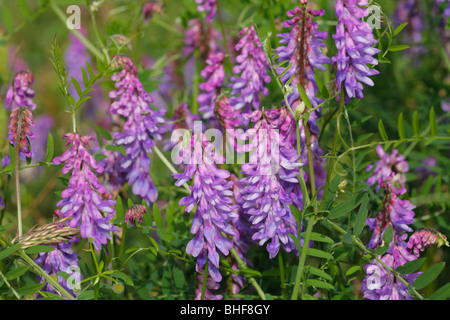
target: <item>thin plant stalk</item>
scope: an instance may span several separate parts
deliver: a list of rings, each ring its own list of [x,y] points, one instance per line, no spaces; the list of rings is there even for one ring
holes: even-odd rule
[[[20,142],[22,127],[22,107],[19,107],[18,118],[18,124],[17,133],[14,150],[15,157],[14,161],[15,175],[15,185],[16,189],[17,207],[17,213],[18,235],[20,237],[23,235],[22,222],[21,195],[20,188],[19,163],[20,163],[19,155],[20,147]]]
[[[208,257],[206,257],[206,261],[204,269],[205,269],[203,277],[202,289],[201,296],[201,297],[202,302],[205,298],[205,294],[207,285],[208,269]]]

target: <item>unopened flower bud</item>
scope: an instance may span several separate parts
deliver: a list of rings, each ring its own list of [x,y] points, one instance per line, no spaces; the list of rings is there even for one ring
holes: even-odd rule
[[[141,205],[132,205],[128,210],[126,213],[125,219],[125,223],[129,224],[128,225],[136,227],[136,223],[141,224],[144,222],[144,214],[148,214],[147,208],[145,206]]]

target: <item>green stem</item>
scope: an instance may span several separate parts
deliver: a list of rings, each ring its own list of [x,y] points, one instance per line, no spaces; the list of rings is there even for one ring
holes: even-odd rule
[[[321,206],[320,204],[320,209],[324,209],[323,208],[327,194],[332,172],[334,165],[337,141],[339,128],[339,121],[338,122],[337,120],[335,131],[330,159],[326,178],[325,185],[322,197]],[[341,113],[343,108],[345,97],[345,89],[343,86],[341,93],[340,102],[338,111],[337,115],[337,119],[339,120],[340,116]]]
[[[366,247],[358,237],[353,235],[352,237],[353,241],[353,244],[363,251],[363,252],[371,255],[373,259],[374,259],[380,264],[389,272],[400,281],[407,286],[411,288],[416,297],[422,300],[424,299],[422,295],[408,282],[402,277],[398,273],[379,258],[376,254]],[[345,235],[347,232],[336,224],[330,220],[326,219],[326,223],[342,234]]]
[[[253,286],[262,300],[266,300],[265,294],[257,282],[253,277],[248,277],[249,281]],[[241,259],[235,248],[234,248],[230,250],[231,253],[237,262],[238,264],[239,269],[243,269],[247,267],[246,263]]]
[[[118,261],[118,266],[122,265],[121,264],[121,260],[123,255],[125,251],[125,244],[127,231],[127,227],[126,223],[123,224],[121,244],[119,252]]]
[[[297,270],[295,282],[291,300],[297,300],[300,286],[301,284],[306,258],[308,247],[310,240],[313,227],[315,223],[316,217],[315,215],[314,215],[310,217],[305,234],[303,245],[300,256],[299,263]],[[303,289],[302,287],[301,295],[303,296]]]
[[[90,14],[93,30],[99,44],[102,50],[104,57],[105,57],[108,64],[111,62],[108,52],[108,51],[104,44],[102,40],[99,32],[97,27],[96,18],[94,13],[91,9],[90,11]]]
[[[3,273],[0,270],[0,275],[3,280],[7,286],[12,292],[17,299],[19,300],[21,299],[20,296],[10,284],[7,280]]]
[[[15,157],[14,161],[15,175],[16,197],[17,201],[17,216],[18,232],[18,236],[21,237],[23,233],[22,226],[22,220],[21,197],[20,186],[19,165],[20,161],[19,157],[20,145],[20,140],[22,133],[22,124],[23,118],[22,111],[22,107],[19,107],[18,114],[17,136],[16,138],[14,150]]]
[[[95,266],[95,269],[97,273],[97,275],[94,286],[94,292],[95,300],[98,300],[99,294],[99,289],[101,273],[99,268],[99,264],[98,264],[93,245],[90,243],[89,245],[92,258],[93,265]]]
[[[197,98],[199,94],[200,71],[200,52],[198,48],[196,48],[194,52],[194,57],[195,61],[194,62],[195,67],[193,81],[193,86],[192,107],[192,112],[195,114],[199,113],[198,112],[198,103]]]
[[[153,148],[155,152],[158,156],[172,173],[174,174],[178,173],[177,171],[172,165],[169,161],[159,149],[157,146],[154,146]],[[182,185],[190,194],[190,190],[191,191],[188,185],[186,183]]]
[[[283,300],[286,300],[287,298],[286,290],[285,285],[285,278],[284,269],[283,258],[281,252],[278,255],[279,266],[280,276],[280,282],[282,294]]]
[[[227,61],[228,61],[230,69],[230,71],[233,65],[231,60],[230,51],[229,53],[227,42],[225,28],[222,20],[221,13],[221,5],[219,0],[216,0],[217,12],[217,16],[221,31],[222,35],[224,49],[225,49],[227,57],[228,57]]]
[[[36,272],[41,276],[45,278],[45,280],[56,290],[54,291],[58,291],[69,300],[75,300],[75,298],[60,285],[57,280],[56,280],[45,272],[40,266],[23,251],[19,249],[16,253],[30,265],[34,270]],[[0,241],[2,245],[5,245],[11,247],[13,244],[8,240],[1,235],[0,236]]]
[[[103,62],[105,61],[105,58],[103,54],[82,34],[76,29],[71,29],[70,31],[83,43],[90,52],[96,56]],[[54,1],[51,1],[50,7],[60,20],[65,24],[66,24],[67,17]]]
[[[206,257],[206,262],[204,267],[205,271],[204,269],[203,281],[202,285],[201,300],[203,301],[205,297],[206,288],[207,284],[208,270],[208,257]]]

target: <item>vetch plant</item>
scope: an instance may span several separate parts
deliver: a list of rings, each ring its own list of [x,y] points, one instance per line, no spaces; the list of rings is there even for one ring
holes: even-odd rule
[[[450,70],[447,1],[334,0],[250,1],[226,0],[84,1],[74,5],[81,10],[70,12],[56,0],[35,2],[23,1],[0,3],[0,54],[0,299],[128,300],[292,300],[296,308],[299,300],[449,300],[448,268],[449,144],[450,123],[448,74]],[[38,22],[43,18],[56,35],[48,35]]]

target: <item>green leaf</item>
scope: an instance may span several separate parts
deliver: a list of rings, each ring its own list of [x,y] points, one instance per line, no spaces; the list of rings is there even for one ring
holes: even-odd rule
[[[431,108],[430,110],[429,117],[431,133],[432,138],[433,137],[437,136],[437,126],[436,115],[434,109],[435,108]]]
[[[348,276],[353,274],[363,269],[359,266],[354,266],[350,267],[346,272],[345,275]]]
[[[5,278],[9,281],[9,280],[13,280],[21,276],[27,272],[29,268],[25,266],[26,267],[21,267],[13,269],[9,271],[5,274]]]
[[[26,286],[23,287],[16,290],[18,294],[22,296],[29,295],[33,294],[42,289],[45,284],[45,282],[41,282],[43,283],[34,284]]]
[[[310,240],[319,242],[323,242],[327,243],[334,244],[334,240],[329,237],[319,233],[311,232],[310,239]],[[301,233],[301,237],[305,237],[306,232],[302,232],[304,233]]]
[[[175,266],[174,268],[173,266],[172,272],[175,285],[178,288],[183,288],[183,287],[186,283],[184,273],[179,267]]]
[[[97,125],[96,128],[101,135],[104,139],[109,141],[112,140],[112,137],[110,133],[106,130],[100,126]]]
[[[307,255],[319,258],[322,258],[330,260],[334,260],[334,257],[329,253],[318,249],[312,248],[308,248],[307,251]]]
[[[308,268],[310,274],[315,275],[322,278],[326,279],[330,281],[332,280],[332,277],[324,271],[315,267],[311,266],[309,266],[309,270]]]
[[[110,273],[109,276],[123,280],[127,285],[135,287],[134,286],[134,284],[132,280],[129,276],[122,272],[116,272],[114,273]]]
[[[329,93],[326,87],[320,78],[319,78],[316,73],[315,77],[316,83],[322,96],[324,99],[328,99],[329,97]]]
[[[408,24],[408,22],[405,22],[394,29],[393,34],[394,37],[400,33]]]
[[[153,209],[152,214],[153,212],[153,218],[158,229],[162,230],[165,228],[161,213],[158,206],[155,201],[155,203],[153,203]]]
[[[336,175],[331,181],[328,189],[324,203],[324,210],[328,210],[330,207],[336,194],[340,181],[340,176],[338,175]]]
[[[49,132],[48,136],[47,145],[46,161],[46,162],[50,162],[53,158],[54,152],[54,140],[52,134]]]
[[[422,267],[425,262],[426,258],[418,258],[420,259],[413,260],[408,262],[403,265],[396,268],[396,271],[401,274],[404,275],[405,275],[416,272],[418,270]]]
[[[384,125],[381,119],[380,119],[378,123],[378,128],[381,136],[384,141],[390,140],[389,139],[385,129]]]
[[[353,233],[355,236],[359,236],[361,233],[366,223],[366,222],[368,215],[368,208],[369,198],[367,194],[363,197],[363,199],[357,215],[355,219],[355,223]]]
[[[307,279],[306,281],[306,285],[311,286],[318,288],[330,290],[334,290],[335,288],[334,286],[326,282],[320,280],[312,279]]]
[[[445,300],[449,298],[450,296],[450,283],[447,283],[442,287],[436,290],[429,298],[431,300]]]
[[[0,227],[0,235],[1,235],[8,230],[11,226],[11,224],[7,224],[9,225],[1,226]]]
[[[8,32],[9,33],[15,32],[14,31],[14,27],[13,18],[11,12],[8,7],[3,6],[2,10],[3,12],[3,23]]]
[[[55,248],[51,246],[47,245],[37,245],[35,246],[30,247],[26,249],[25,248],[25,253],[30,254],[36,254],[44,252],[50,252],[55,250]]]
[[[94,290],[88,290],[81,293],[80,294],[77,298],[77,300],[87,300],[94,299],[95,297],[95,295]]]
[[[348,198],[330,210],[329,218],[331,219],[335,219],[349,213],[360,204],[363,199],[364,194],[366,193],[359,193],[357,194],[352,196]]]
[[[445,266],[445,262],[441,262],[439,263],[434,265],[427,270],[425,271],[415,280],[413,285],[415,289],[420,290],[426,287],[427,286],[436,279],[443,270]]]
[[[27,5],[26,0],[18,0],[17,4],[18,6],[20,11],[25,19],[26,20],[28,20],[30,17],[30,12]]]
[[[116,215],[118,219],[120,219],[124,218],[124,210],[121,197],[118,194],[116,202]]]
[[[80,86],[77,80],[73,77],[71,77],[71,81],[73,84],[77,92],[79,100],[82,96],[82,91]]]
[[[399,117],[398,118],[398,130],[400,139],[405,139],[406,135],[405,134],[405,129],[403,113],[400,113]]]
[[[1,260],[9,256],[15,252],[20,249],[21,245],[22,244],[18,244],[11,246],[0,252],[0,260]]]
[[[244,275],[245,275],[253,277],[262,277],[261,273],[259,271],[249,268],[243,268],[238,271]]]
[[[390,46],[389,50],[393,52],[395,52],[405,50],[411,47],[408,45],[393,45],[391,46]]]
[[[297,86],[300,96],[302,100],[305,104],[307,108],[307,110],[309,110],[313,107],[312,106],[311,102],[308,96],[305,91],[299,83]]]
[[[385,246],[389,246],[393,239],[393,229],[392,225],[388,225],[390,226],[384,231],[382,238],[383,241]]]

